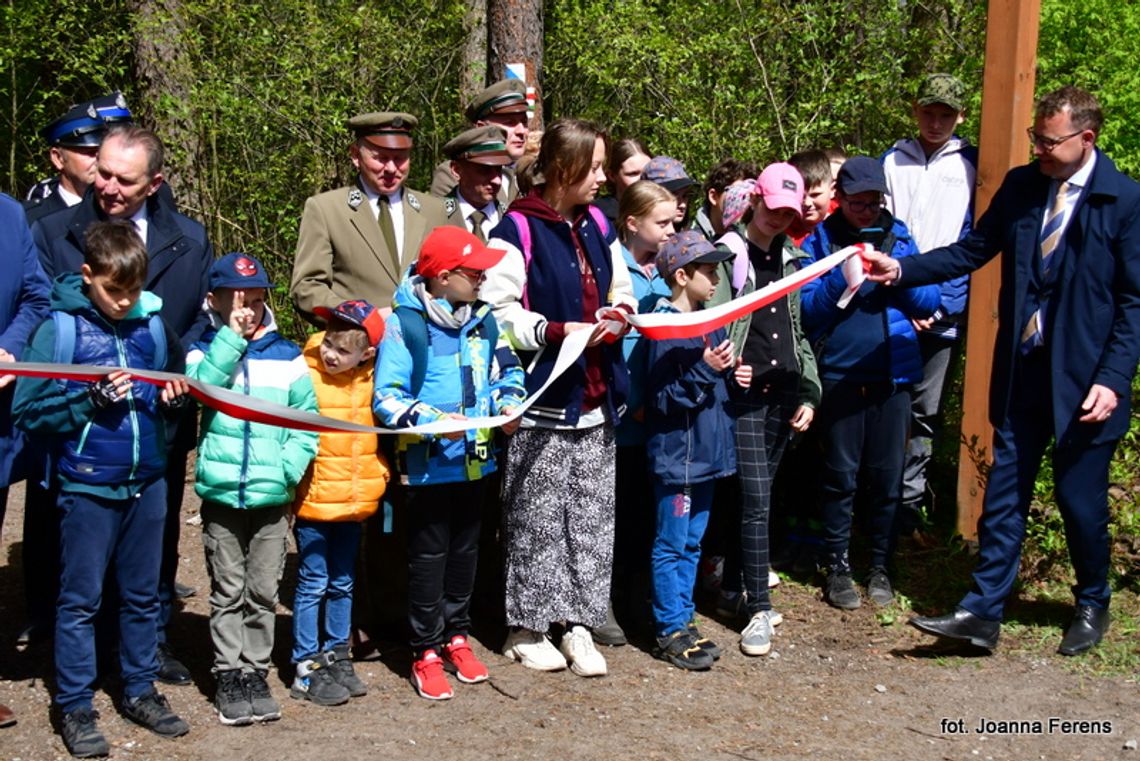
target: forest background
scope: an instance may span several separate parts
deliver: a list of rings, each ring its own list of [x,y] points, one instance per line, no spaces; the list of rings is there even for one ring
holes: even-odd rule
[[[305,329],[290,309],[286,293],[302,207],[306,197],[351,181],[346,118],[361,111],[404,110],[420,117],[410,187],[426,188],[443,144],[466,126],[462,114],[467,94],[501,76],[503,62],[486,42],[488,0],[381,1],[368,0],[4,0],[0,13],[0,158],[6,165],[0,189],[19,198],[51,169],[38,130],[75,102],[120,89],[144,124],[154,127],[167,144],[166,174],[183,211],[205,223],[217,252],[242,250],[263,260],[279,287],[272,300],[283,331],[297,338]],[[842,147],[852,154],[878,155],[897,139],[914,133],[909,103],[922,76],[945,70],[964,80],[970,93],[970,109],[960,134],[976,140],[981,99],[986,2],[970,0],[498,0],[498,8],[528,8],[538,51],[535,74],[547,123],[563,115],[595,119],[617,137],[637,136],[655,153],[679,157],[698,180],[720,159],[731,156],[764,164],[808,147]],[[1071,82],[1097,93],[1108,116],[1098,145],[1126,172],[1140,177],[1140,4],[1116,0],[1043,0],[1036,90],[1040,93]],[[1114,577],[1117,585],[1140,590],[1140,427],[1137,415],[1113,467]],[[1064,565],[1064,541],[1047,467],[1040,481],[1028,559],[1045,579]],[[946,493],[952,493],[957,443],[947,435],[938,459]]]

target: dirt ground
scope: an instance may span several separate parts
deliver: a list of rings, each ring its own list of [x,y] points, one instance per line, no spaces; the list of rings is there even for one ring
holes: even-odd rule
[[[410,653],[393,643],[381,658],[356,664],[371,692],[342,707],[322,708],[288,699],[289,610],[280,607],[275,661],[284,673],[269,680],[283,707],[283,718],[275,723],[239,728],[222,727],[212,710],[206,574],[198,527],[183,525],[180,581],[200,590],[175,616],[171,638],[194,674],[194,685],[162,688],[175,710],[193,725],[190,734],[174,741],[161,739],[119,717],[108,692],[95,695],[102,725],[116,759],[253,759],[420,758],[701,759],[712,761],[743,759],[1140,759],[1140,690],[1136,678],[1098,677],[1054,654],[1061,631],[1044,627],[1040,642],[1002,648],[986,658],[930,648],[931,641],[898,621],[886,625],[869,604],[850,614],[824,605],[816,587],[788,581],[774,591],[774,606],[785,614],[769,657],[748,658],[738,652],[736,632],[709,618],[704,631],[725,647],[725,655],[709,673],[684,673],[650,656],[647,642],[605,650],[610,675],[587,681],[568,672],[544,674],[529,671],[497,654],[504,633],[495,627],[474,644],[491,669],[492,682],[473,686],[456,684],[456,698],[440,703],[419,699],[406,679]],[[50,653],[43,647],[17,653],[14,643],[24,616],[19,563],[23,494],[16,486],[10,499],[0,556],[0,701],[18,712],[18,725],[0,730],[0,758],[27,761],[69,758],[49,718]],[[977,728],[982,720],[1041,722],[1039,726]],[[198,500],[188,495],[183,520],[194,515]],[[1111,636],[1125,641],[1136,633],[1115,631]],[[1087,722],[1083,727],[1049,722]]]

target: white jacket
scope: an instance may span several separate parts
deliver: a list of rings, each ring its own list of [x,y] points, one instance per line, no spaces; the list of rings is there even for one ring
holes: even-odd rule
[[[976,174],[976,150],[963,138],[953,137],[928,159],[917,137],[900,140],[881,157],[888,185],[887,206],[893,215],[905,223],[921,252],[956,242],[972,227],[972,211]]]

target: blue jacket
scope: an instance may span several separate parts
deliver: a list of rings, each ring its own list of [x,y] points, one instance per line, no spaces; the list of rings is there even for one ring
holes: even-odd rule
[[[16,423],[30,433],[50,441],[62,490],[96,494],[117,499],[127,498],[144,484],[164,474],[166,464],[165,422],[158,408],[158,388],[150,383],[134,381],[126,397],[102,410],[97,409],[88,396],[89,383],[41,378],[20,378],[13,407]],[[126,318],[113,322],[102,315],[87,298],[80,274],[68,273],[56,279],[52,294],[52,309],[74,315],[76,331],[72,363],[79,364],[182,372],[183,363],[176,335],[166,325],[167,361],[164,367],[157,367],[158,348],[150,329],[150,316],[161,311],[161,300],[145,290]],[[38,328],[23,359],[30,362],[53,362],[56,338],[55,323],[49,318]]]
[[[1140,356],[1140,185],[1118,171],[1114,163],[1098,150],[1092,175],[1055,256],[1061,255],[1057,291],[1047,304],[1045,341],[1051,367],[1054,435],[1060,445],[1095,445],[1115,441],[1129,431],[1131,384]],[[977,226],[964,240],[903,263],[901,284],[936,282],[972,271],[1002,252],[1001,287],[998,298],[998,328],[990,387],[989,416],[995,428],[1005,423],[1012,389],[1013,371],[1020,344],[1034,257],[1040,257],[1039,239],[1051,181],[1033,163],[1009,171]],[[1118,406],[1104,423],[1081,423],[1079,408],[1093,383],[1106,386],[1118,394]]]
[[[409,427],[446,418],[453,412],[469,417],[490,416],[521,405],[525,400],[524,372],[504,335],[496,327],[490,305],[474,301],[470,318],[459,328],[442,327],[427,317],[427,309],[414,287],[423,280],[415,276],[405,277],[393,299],[394,309],[405,308],[424,321],[427,337],[426,370],[418,393],[410,387],[416,358],[407,346],[400,317],[394,311],[387,319],[375,376],[374,411],[383,424],[392,428]],[[477,480],[496,470],[492,429],[471,429],[460,440],[433,436],[399,435],[395,463],[402,482],[413,486]],[[435,300],[436,305],[450,312],[450,305],[444,300]],[[489,335],[499,333],[495,347],[488,346]]]
[[[629,391],[626,410],[615,432],[617,446],[639,446],[645,442],[644,416],[644,386],[646,381],[648,340],[642,338],[636,329],[632,329],[622,338],[622,349],[629,375]],[[651,313],[661,298],[670,298],[671,288],[656,271],[652,277],[647,276],[627,248],[623,246],[622,252],[629,271],[635,297],[638,303],[638,313]]]
[[[0,239],[0,262],[9,274],[0,279],[0,347],[18,360],[22,355],[32,332],[48,314],[50,285],[39,263],[37,253],[20,205],[7,195],[0,194],[0,229],[7,231]],[[9,384],[0,394],[0,488],[25,476],[17,460],[23,449],[24,433],[12,425],[11,406],[14,384]]]
[[[648,375],[646,393],[646,451],[653,477],[665,485],[681,486],[699,483],[734,473],[736,468],[734,422],[727,384],[732,371],[717,373],[702,360],[706,344],[715,346],[727,339],[727,332],[721,327],[708,336],[689,339],[648,341]],[[656,312],[678,312],[666,301],[662,300]]]
[[[147,200],[148,223],[146,245],[149,261],[144,287],[163,299],[162,316],[176,330],[186,351],[209,324],[201,306],[206,296],[208,272],[214,260],[214,253],[202,225],[175,211],[169,201],[162,203],[156,195]],[[104,218],[96,202],[94,191],[89,191],[82,202],[68,210],[55,213],[41,219],[31,227],[45,273],[50,279],[65,272],[78,272],[83,262],[84,238],[87,227],[93,222]]]
[[[916,383],[923,378],[923,363],[911,319],[927,319],[939,308],[939,289],[934,285],[903,289],[865,282],[844,310],[836,304],[847,288],[841,266],[836,268],[804,286],[801,296],[804,326],[814,346],[822,380],[857,383],[892,382],[902,384]],[[815,262],[858,240],[858,232],[852,229],[838,211],[818,226],[804,243],[804,249]],[[888,227],[895,240],[889,254],[895,258],[912,257],[918,252],[904,224],[884,212],[879,226]]]

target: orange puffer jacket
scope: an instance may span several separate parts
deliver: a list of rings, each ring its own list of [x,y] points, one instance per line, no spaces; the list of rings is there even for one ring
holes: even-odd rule
[[[325,522],[346,521],[362,521],[375,513],[390,476],[388,464],[378,448],[378,436],[373,434],[343,433],[321,433],[317,456],[298,488],[294,505],[297,516],[302,519]],[[309,337],[302,354],[310,369],[320,413],[329,417],[366,425],[375,425],[372,409],[373,377],[374,369],[371,363],[337,375],[328,375],[320,359],[319,348],[324,336],[323,331]]]

